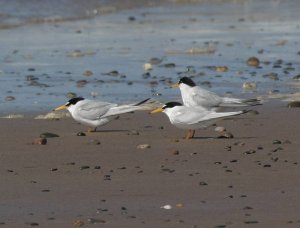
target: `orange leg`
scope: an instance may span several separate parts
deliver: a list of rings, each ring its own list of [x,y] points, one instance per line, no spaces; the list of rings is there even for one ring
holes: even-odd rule
[[[96,128],[97,130],[96,126],[95,128],[88,128],[87,132],[89,133],[96,132]]]
[[[196,130],[188,130],[187,134],[186,135],[185,139],[192,139],[194,137],[195,131]]]

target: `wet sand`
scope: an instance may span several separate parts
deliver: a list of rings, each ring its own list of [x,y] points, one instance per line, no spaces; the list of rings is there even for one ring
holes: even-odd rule
[[[259,114],[248,114],[219,122],[218,125],[223,126],[234,135],[234,139],[219,139],[213,127],[197,131],[195,139],[187,141],[182,139],[185,132],[170,125],[166,116],[162,114],[150,115],[146,112],[139,112],[124,115],[102,128],[100,132],[85,136],[75,136],[78,132],[87,129],[70,119],[64,119],[57,121],[27,119],[0,119],[1,128],[0,133],[1,146],[0,223],[3,227],[24,227],[24,225],[46,227],[71,227],[75,226],[118,227],[299,227],[300,215],[299,196],[300,192],[299,169],[300,156],[299,151],[299,136],[300,132],[299,109],[287,109],[284,103],[269,103],[254,108]],[[31,145],[32,140],[45,132],[53,132],[61,137],[49,138],[47,145]],[[140,144],[148,144],[152,147],[145,149],[136,149]],[[171,204],[172,209],[168,210],[160,207]],[[94,140],[98,140],[102,144],[98,145]]]

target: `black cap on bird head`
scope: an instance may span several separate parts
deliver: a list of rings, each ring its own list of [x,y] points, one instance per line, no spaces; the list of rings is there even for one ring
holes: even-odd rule
[[[165,104],[162,108],[163,109],[176,107],[174,106],[183,106],[181,103],[177,102],[169,102]]]
[[[195,83],[191,78],[187,77],[183,77],[179,80],[178,84],[181,84],[182,83],[187,85],[191,87],[195,87],[197,85]]]
[[[71,99],[67,102],[66,106],[74,105],[78,102],[82,100],[84,100],[84,98],[80,97],[76,97]]]

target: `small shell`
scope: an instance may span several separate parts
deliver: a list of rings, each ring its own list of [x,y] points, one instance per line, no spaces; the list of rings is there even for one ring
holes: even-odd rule
[[[172,206],[170,205],[163,205],[165,206],[161,206],[160,208],[168,210],[172,209]]]

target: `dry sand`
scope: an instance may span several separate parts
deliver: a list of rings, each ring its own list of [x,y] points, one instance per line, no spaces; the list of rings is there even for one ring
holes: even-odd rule
[[[254,108],[259,111],[259,115],[247,114],[217,123],[227,128],[235,137],[231,139],[218,139],[218,134],[212,128],[197,131],[195,139],[187,141],[182,139],[185,132],[170,125],[166,116],[162,114],[150,115],[144,112],[123,115],[117,120],[102,128],[100,132],[85,136],[76,136],[77,132],[85,130],[85,127],[76,123],[71,119],[65,119],[58,121],[36,120],[31,118],[21,119],[1,119],[0,141],[1,145],[0,224],[4,227],[38,226],[43,227],[71,227],[75,226],[96,227],[300,227],[300,209],[299,198],[300,190],[299,167],[300,158],[299,147],[300,124],[298,120],[300,109],[289,109],[280,104],[267,104]],[[31,141],[45,131],[60,134],[60,137],[48,139],[47,145],[32,145]],[[152,148],[144,149],[136,149],[139,144],[149,144]],[[167,210],[160,207],[170,204],[173,209]],[[273,140],[280,140],[282,144],[274,144]],[[93,140],[99,140],[102,144],[96,145]]]

